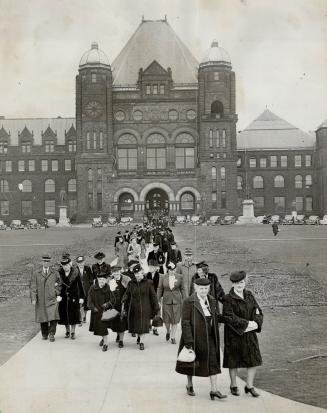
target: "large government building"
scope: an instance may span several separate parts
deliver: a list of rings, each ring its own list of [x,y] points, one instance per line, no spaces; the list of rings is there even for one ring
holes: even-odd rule
[[[0,116],[0,219],[8,222],[13,219],[44,218],[58,218],[60,203],[68,204],[68,215],[78,222],[89,221],[95,216],[130,215],[141,218],[148,211],[165,210],[171,214],[242,215],[241,202],[246,198],[254,199],[256,216],[266,213],[286,214],[294,210],[304,214],[327,214],[327,122],[322,123],[314,134],[307,134],[266,109],[243,131],[236,133],[235,75],[228,53],[214,41],[199,63],[165,20],[155,21],[143,20],[115,60],[111,62],[95,41],[81,58],[76,79],[76,118],[24,119],[8,119]]]

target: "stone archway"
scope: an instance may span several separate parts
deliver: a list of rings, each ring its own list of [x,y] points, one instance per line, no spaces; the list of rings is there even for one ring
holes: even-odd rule
[[[153,189],[157,188],[161,189],[166,192],[168,196],[169,202],[174,202],[175,200],[174,192],[173,191],[167,184],[158,182],[153,182],[155,183],[150,183],[148,184],[142,189],[140,194],[139,197],[140,202],[145,202],[146,196],[149,191]]]

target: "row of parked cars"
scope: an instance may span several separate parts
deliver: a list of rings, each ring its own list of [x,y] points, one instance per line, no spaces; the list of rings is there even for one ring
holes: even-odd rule
[[[256,219],[258,223],[269,224],[273,224],[275,221],[277,224],[288,225],[327,225],[327,214],[321,220],[320,217],[316,215],[304,216],[306,215],[299,215],[295,216],[291,215],[285,215],[283,218],[279,215],[266,215],[262,216],[258,216]]]
[[[125,226],[130,224],[134,221],[132,217],[123,217],[119,218],[113,217],[108,217],[108,219],[105,223],[102,219],[102,217],[94,217],[91,225],[93,228],[97,228],[107,226],[109,227],[112,226],[120,225]]]
[[[176,216],[175,224],[182,224],[189,223],[195,225],[207,224],[208,225],[227,225],[234,224],[237,220],[235,216],[229,215],[223,216],[225,217],[217,216],[212,216],[207,220],[202,216],[194,215],[190,216],[179,215],[181,216]]]
[[[44,219],[43,224],[39,223],[36,219],[29,219],[24,222],[24,223],[20,220],[16,219],[11,221],[10,225],[6,225],[4,221],[0,219],[0,230],[10,230],[39,229],[52,226],[55,226],[57,222],[56,221],[55,219]]]

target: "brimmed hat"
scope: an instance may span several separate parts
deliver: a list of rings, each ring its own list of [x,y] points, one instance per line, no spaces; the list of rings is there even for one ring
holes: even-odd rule
[[[108,274],[104,272],[100,272],[96,274],[96,278],[98,279],[99,278],[103,278],[107,279],[108,278]]]
[[[211,281],[207,278],[198,278],[193,282],[197,285],[202,286],[207,286],[211,284]]]
[[[193,252],[191,248],[186,248],[184,252],[184,255],[188,256],[193,255]]]
[[[174,241],[170,243],[171,246],[176,245],[177,245],[175,241]]]
[[[49,262],[50,260],[51,262],[51,256],[48,254],[43,254],[42,256],[42,260],[45,261]]]
[[[202,261],[196,264],[197,269],[198,268],[208,267],[208,263],[207,265],[206,261]]]
[[[130,267],[134,265],[139,264],[139,261],[137,260],[131,260],[128,262],[128,266]]]
[[[140,264],[136,264],[133,268],[132,270],[134,274],[138,273],[143,270],[142,269],[142,268]]]
[[[159,246],[159,243],[155,242],[153,243],[153,247]]]
[[[71,260],[69,257],[65,257],[63,256],[60,262],[62,266],[63,265],[66,265],[70,263],[71,261]]]
[[[117,265],[111,268],[111,274],[121,272],[122,267]]]
[[[105,258],[105,254],[102,252],[97,252],[94,256],[94,258],[99,260]]]
[[[76,262],[79,263],[84,262],[85,261],[85,257],[83,256],[79,256],[76,258]]]
[[[244,271],[236,271],[231,273],[230,278],[231,282],[236,283],[242,281],[246,276],[246,272]]]

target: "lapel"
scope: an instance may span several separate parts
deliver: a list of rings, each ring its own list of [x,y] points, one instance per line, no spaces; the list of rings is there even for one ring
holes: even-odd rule
[[[192,301],[195,308],[197,309],[204,319],[205,319],[205,315],[203,311],[202,307],[196,293],[193,293],[191,297],[191,301]]]
[[[51,272],[51,268],[49,266],[47,275],[44,274],[44,271],[43,266],[40,270],[40,272],[43,278],[46,279],[50,276]]]

